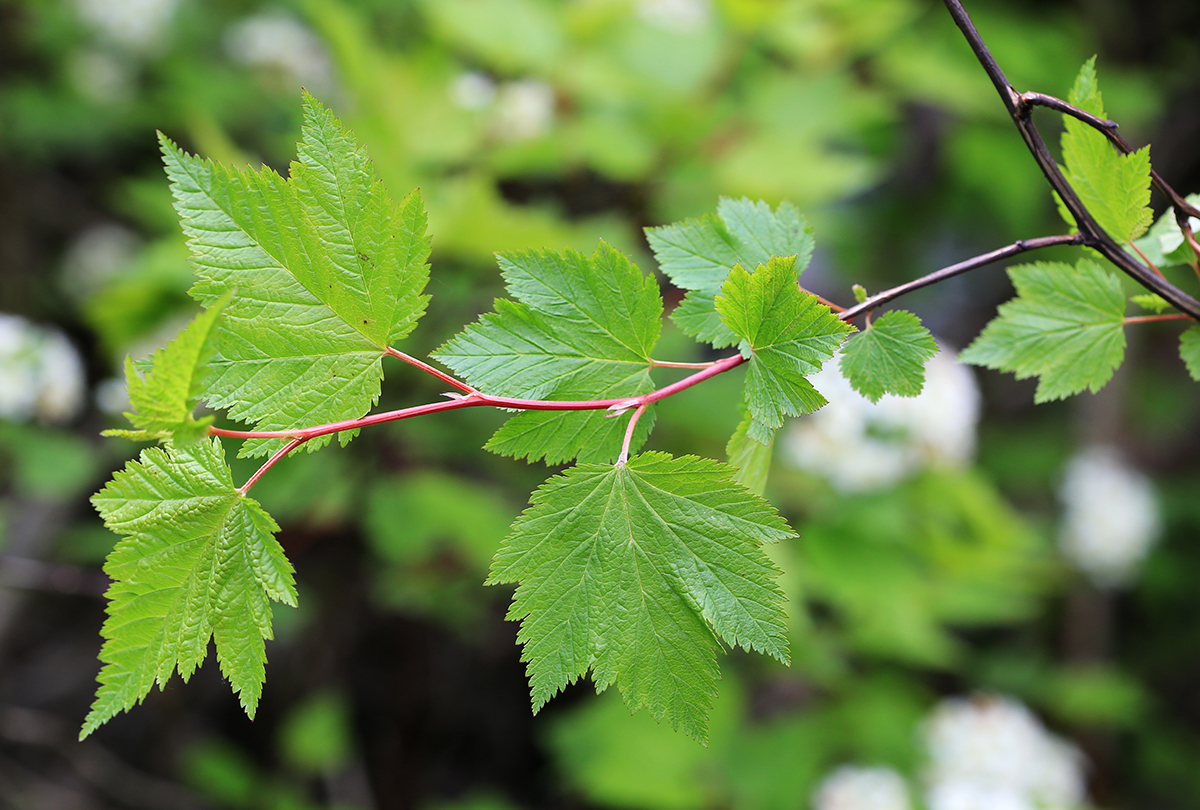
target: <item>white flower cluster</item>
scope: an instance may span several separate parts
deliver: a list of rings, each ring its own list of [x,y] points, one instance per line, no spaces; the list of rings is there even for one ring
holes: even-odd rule
[[[1073,810],[1086,801],[1082,755],[1073,745],[1049,733],[1024,704],[1006,696],[977,696],[970,699],[952,698],[940,703],[926,722],[924,733],[929,758],[927,806],[930,810]]]
[[[223,39],[224,50],[234,62],[253,67],[280,71],[289,82],[302,86],[319,95],[330,93],[335,87],[333,63],[323,41],[307,27],[293,17],[282,11],[267,11],[242,20],[228,30]]]
[[[55,329],[38,326],[19,316],[0,314],[0,418],[16,421],[27,421],[33,418],[46,422],[59,422],[68,420],[77,414],[83,405],[86,385],[84,368],[80,356],[65,335]]]
[[[130,52],[145,54],[161,50],[169,33],[170,26],[180,0],[75,0],[76,10],[81,20],[105,40]]]
[[[970,460],[974,452],[980,407],[980,394],[971,370],[957,362],[953,353],[944,350],[927,363],[925,387],[920,395],[910,399],[886,394],[875,404],[854,391],[838,370],[839,357],[826,363],[822,370],[808,379],[830,403],[815,413],[794,421],[783,439],[786,457],[797,467],[825,477],[838,490],[851,493],[887,487],[929,464],[963,465]]]
[[[497,139],[504,141],[521,141],[535,139],[548,133],[554,124],[556,99],[554,89],[543,81],[536,79],[522,79],[498,84],[488,75],[475,71],[461,73],[452,83],[451,95],[455,103],[462,108],[471,111],[486,111],[490,113],[490,127]]]
[[[1153,486],[1147,477],[1123,463],[1117,451],[1111,447],[1098,445],[1086,448],[1068,462],[1060,494],[1065,512],[1059,538],[1062,553],[1100,587],[1115,587],[1128,583],[1159,534],[1161,526],[1158,507]]]
[[[708,0],[638,0],[636,7],[637,15],[650,24],[663,29],[684,33],[695,31],[705,26],[711,17],[711,9]]]
[[[823,780],[814,793],[812,805],[815,810],[910,810],[911,806],[908,789],[903,777],[891,768],[880,767],[840,766]]]

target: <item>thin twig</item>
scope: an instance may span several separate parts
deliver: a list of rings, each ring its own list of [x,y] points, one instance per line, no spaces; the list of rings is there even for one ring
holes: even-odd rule
[[[1083,244],[1096,250],[1125,273],[1196,320],[1200,320],[1200,302],[1137,262],[1108,234],[1097,223],[1063,175],[1031,118],[1031,104],[1023,103],[1021,94],[1015,91],[994,59],[959,0],[944,0],[945,5],[996,88],[1012,119],[1047,181],[1058,194],[1076,222],[1078,229],[1083,236]],[[1104,128],[1109,137],[1115,135],[1112,129]],[[1173,199],[1186,203],[1174,193]]]
[[[1117,131],[1119,125],[1111,120],[1103,119],[1055,97],[1040,93],[1029,92],[1019,94],[1019,100],[1030,105],[1044,106],[1074,117],[1103,133],[1118,150],[1125,154],[1133,153],[1134,149]],[[1169,198],[1179,213],[1200,217],[1200,210],[1190,204],[1169,185],[1152,167],[1151,178],[1153,183],[1163,194]]]
[[[389,346],[384,352],[389,355],[424,371],[454,387],[463,393],[470,394],[476,391],[471,386],[420,360]]]
[[[954,276],[1027,251],[1057,245],[1076,245],[1083,244],[1083,236],[1079,234],[1065,234],[1017,241],[1012,244],[941,269],[922,277],[879,293],[858,304],[841,312],[838,317],[844,321],[849,321],[863,312],[868,312],[885,303],[917,289],[934,284]]]
[[[295,438],[286,444],[282,449],[278,451],[254,473],[251,477],[239,490],[240,494],[244,496],[268,470],[285,457],[294,449],[309,439],[305,438]]]

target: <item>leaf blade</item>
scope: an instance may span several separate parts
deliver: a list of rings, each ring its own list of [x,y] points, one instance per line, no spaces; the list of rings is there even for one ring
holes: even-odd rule
[[[702,740],[707,709],[715,692],[717,639],[787,660],[788,652],[781,593],[773,582],[777,573],[759,545],[793,535],[772,507],[733,481],[734,469],[715,461],[648,452],[618,466],[579,465],[549,480],[538,490],[495,556],[488,584],[519,582],[508,617],[523,621],[518,640],[523,644],[535,710],[566,685],[591,671],[598,691],[616,682],[632,709],[648,708],[652,715]]]
[[[908,397],[920,395],[924,382],[924,365],[938,353],[937,343],[915,314],[902,310],[892,310],[880,317],[863,332],[848,342],[843,350],[840,365],[841,371],[853,388],[873,402],[877,402],[885,393]]]

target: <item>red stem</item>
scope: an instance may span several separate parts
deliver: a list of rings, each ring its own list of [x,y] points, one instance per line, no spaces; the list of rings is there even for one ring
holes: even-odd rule
[[[628,424],[624,437],[621,451],[616,464],[622,465],[627,463],[630,449],[635,428],[638,421],[647,408],[647,404],[642,404],[633,413]]]
[[[245,495],[270,468],[285,457],[293,450],[309,439],[302,438],[296,438],[286,444],[282,449],[278,451],[254,473],[251,477],[239,490],[240,494]]]
[[[385,353],[424,371],[456,388],[463,393],[470,394],[475,392],[473,388],[467,384],[422,361],[388,346]]]
[[[1167,314],[1126,317],[1123,324],[1128,325],[1138,323],[1144,323],[1170,321],[1193,320],[1189,315],[1179,313],[1175,314]]]
[[[716,361],[700,371],[672,384],[645,395],[615,399],[575,401],[537,400],[492,396],[475,391],[464,395],[452,395],[448,401],[437,402],[306,428],[277,431],[241,431],[210,427],[209,434],[234,438],[287,439],[300,443],[325,435],[448,410],[486,406],[522,410],[570,411],[612,409],[618,412],[648,405],[675,394],[745,362],[745,358],[738,354]]]

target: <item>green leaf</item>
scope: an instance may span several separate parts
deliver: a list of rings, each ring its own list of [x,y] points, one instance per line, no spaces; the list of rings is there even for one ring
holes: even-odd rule
[[[1007,271],[1017,291],[1017,297],[999,308],[999,314],[959,357],[960,361],[1015,373],[1019,380],[1035,375],[1040,379],[1034,399],[1039,403],[1063,398],[1086,389],[1096,392],[1107,382],[1123,358],[1125,345],[1124,322],[1126,303],[1119,279],[1094,262],[1083,258],[1074,267],[1060,262],[1043,262],[1014,266]]]
[[[202,394],[201,377],[215,351],[214,341],[216,333],[213,327],[233,293],[226,293],[201,313],[166,347],[155,352],[151,360],[150,371],[144,376],[137,372],[131,357],[127,357],[125,366],[127,392],[134,411],[124,414],[138,431],[106,431],[104,435],[120,435],[141,440],[152,438],[170,438],[177,447],[199,440],[205,434],[214,417],[195,420],[193,411]]]
[[[105,571],[114,581],[108,591],[108,617],[102,629],[100,688],[80,735],[85,737],[113,716],[141,701],[156,682],[162,688],[177,667],[186,682],[205,658],[210,637],[215,638],[219,666],[251,719],[254,715],[265,676],[265,640],[272,638],[270,599],[295,606],[296,596],[291,566],[273,535],[279,528],[260,506],[235,488],[218,439],[187,446],[146,449],[91,500],[108,528],[123,537],[106,562]]]
[[[661,330],[662,301],[654,279],[643,275],[624,255],[602,242],[590,257],[571,249],[561,253],[537,250],[503,254],[498,259],[509,290],[517,300],[497,299],[494,309],[437,350],[434,356],[452,368],[477,389],[490,395],[529,399],[577,400],[620,399],[653,391],[650,356]],[[558,463],[577,457],[585,461],[613,461],[620,452],[626,421],[609,418],[605,410],[591,411],[526,411],[505,422],[486,448],[507,455]],[[633,446],[640,446],[654,421],[648,413],[638,424]]]
[[[822,364],[833,356],[852,327],[841,321],[813,295],[800,291],[795,274],[795,257],[772,258],[751,274],[739,265],[733,268],[715,301],[716,308],[728,328],[743,341],[742,352],[749,360],[745,386],[746,400],[753,420],[747,431],[750,438],[762,444],[768,443],[774,430],[782,426],[785,417],[809,413],[826,404],[826,400],[804,377],[820,370]]]
[[[287,181],[267,167],[257,172],[228,167],[187,155],[162,136],[164,160],[199,280],[190,293],[206,305],[232,289],[238,290],[219,318],[218,355],[212,359],[204,396],[212,407],[229,409],[229,416],[264,430],[284,430],[361,417],[378,401],[382,358],[389,345],[411,333],[429,298],[421,293],[428,279],[426,217],[419,194],[415,191],[395,207],[375,174],[364,150],[326,108],[306,93],[304,100],[305,121],[297,161],[292,163]],[[252,440],[243,445],[241,455],[262,455],[280,448],[282,440]],[[310,451],[329,441],[324,437],[306,443]],[[353,436],[345,431],[338,436],[344,444]]]
[[[924,382],[924,365],[939,352],[936,342],[915,314],[901,310],[894,310],[885,314],[870,325],[866,331],[849,341],[842,354],[840,366],[842,373],[854,389],[873,402],[877,402],[883,394],[888,393],[909,397],[920,395]]]
[[[1190,326],[1180,337],[1180,354],[1191,377],[1196,381],[1200,381],[1200,326]]]
[[[716,690],[718,640],[766,653],[786,663],[789,657],[781,592],[774,580],[778,574],[760,544],[795,536],[771,506],[733,481],[734,469],[713,460],[648,452],[618,466],[579,465],[547,481],[532,496],[532,506],[519,517],[494,559],[488,584],[519,582],[508,617],[523,621],[518,637],[524,648],[535,712],[566,685],[591,671],[598,692],[617,682],[627,704],[635,711],[642,708],[698,740],[706,736],[707,714]]]
[[[1149,205],[1151,184],[1149,146],[1124,156],[1115,149],[1104,134],[1076,118],[1064,115],[1065,130],[1062,139],[1062,151],[1065,164],[1064,174],[1076,193],[1100,226],[1119,242],[1128,242],[1145,232],[1153,218]],[[1083,65],[1069,96],[1070,103],[1101,118],[1106,118],[1095,72],[1095,56]],[[1068,215],[1067,224],[1075,225],[1074,220]]]
[[[742,418],[736,430],[727,443],[726,450],[730,465],[737,470],[734,480],[756,495],[763,495],[770,469],[774,439],[773,431],[766,445],[750,437],[749,432],[754,420],[744,402],[742,409]]]
[[[752,268],[766,263],[773,257],[795,256],[796,276],[808,265],[814,245],[811,228],[795,206],[785,200],[774,212],[764,201],[752,202],[747,197],[736,200],[721,197],[716,216],[708,215],[671,225],[646,229],[646,235],[662,270],[676,286],[689,291],[671,317],[684,333],[719,348],[735,345],[739,340],[721,320],[714,306],[714,299],[734,265]]]

